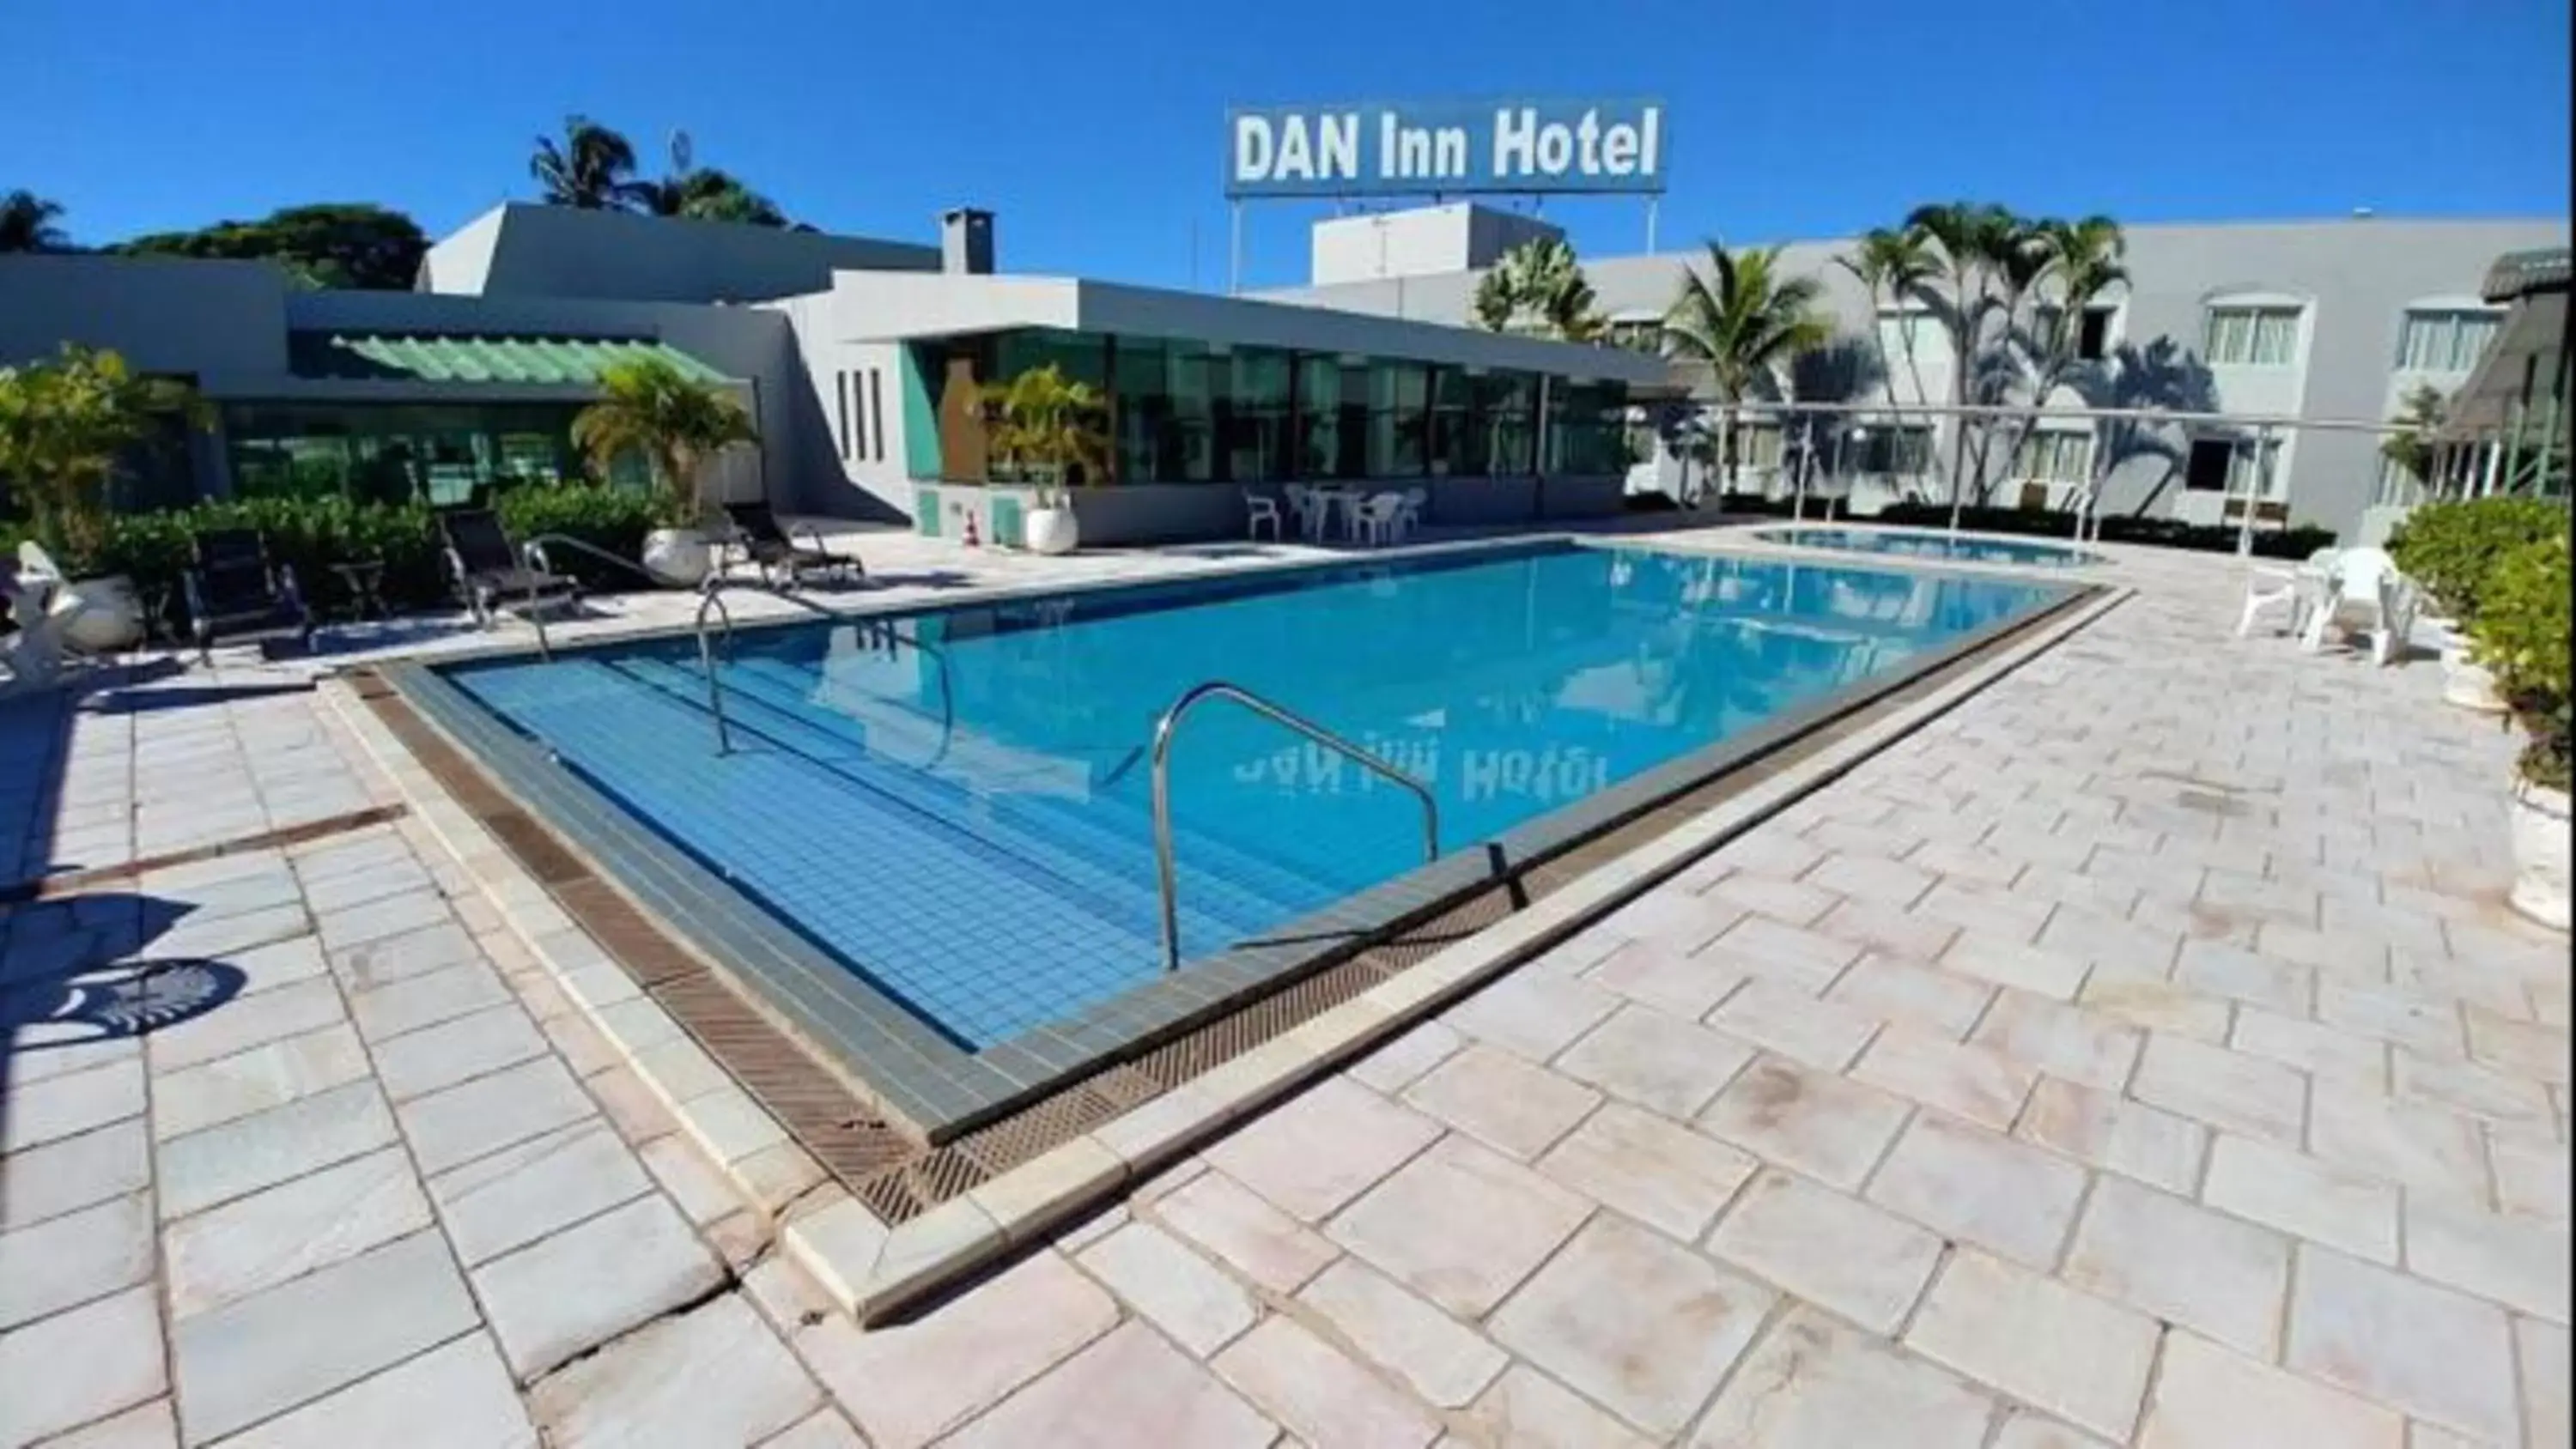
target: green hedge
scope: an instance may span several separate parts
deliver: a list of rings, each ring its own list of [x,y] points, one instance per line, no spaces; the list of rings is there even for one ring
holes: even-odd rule
[[[42,540],[73,577],[125,573],[142,589],[167,586],[176,614],[180,573],[190,561],[192,534],[207,529],[252,528],[262,531],[273,559],[293,566],[309,602],[326,613],[347,605],[331,563],[382,561],[381,596],[396,609],[440,606],[452,601],[431,510],[422,504],[355,503],[340,497],[208,501],[186,509],[110,515],[104,541],[93,555],[71,555],[52,540]],[[547,533],[567,534],[623,558],[638,558],[646,532],[667,522],[668,506],[657,494],[584,484],[517,488],[499,493],[492,502],[513,538],[522,541]],[[556,550],[551,562],[595,593],[643,588],[641,578],[571,550]],[[0,551],[14,552],[26,526],[0,521]]]
[[[2567,533],[2570,513],[2564,501],[2511,497],[2429,503],[2413,511],[2391,535],[2387,548],[2398,568],[2431,596],[2443,614],[2465,625],[2478,618],[2486,590],[2502,560],[2528,544]]]
[[[2140,544],[2203,552],[2234,553],[2240,544],[2240,529],[2233,525],[2195,525],[2172,519],[2106,514],[2099,518],[2099,537],[2102,542]],[[1960,527],[1973,531],[2070,539],[2075,525],[2071,514],[2050,510],[1968,506],[1960,511]],[[2334,531],[2306,524],[2280,529],[2255,529],[2251,548],[2257,556],[2302,560],[2337,541]],[[1946,504],[1894,504],[1869,521],[1905,526],[1947,525],[1951,514]]]
[[[2531,741],[2520,762],[2524,776],[2537,784],[2566,791],[2570,780],[2570,637],[2576,623],[2571,617],[2570,548],[2566,515],[2562,510],[2555,533],[2520,545],[2495,562],[2482,582],[2480,609],[2470,628],[2475,659],[2495,673],[2497,693],[2506,700]]]

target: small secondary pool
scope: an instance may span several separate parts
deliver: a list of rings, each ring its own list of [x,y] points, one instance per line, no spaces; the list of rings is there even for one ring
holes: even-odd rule
[[[2065,596],[2054,584],[1551,542],[930,610],[897,619],[745,628],[719,667],[735,748],[718,756],[694,639],[670,638],[442,666],[436,674],[954,1046],[978,1053],[1162,978],[1149,756],[1155,721],[1185,689],[1221,677],[1300,712],[1431,785],[1446,851],[1454,853]],[[1194,961],[1287,924],[1421,865],[1420,811],[1411,796],[1348,760],[1233,705],[1214,700],[1189,715],[1171,754],[1184,957]]]
[[[1803,527],[1759,529],[1753,535],[1761,540],[1810,548],[1967,562],[2046,567],[2071,567],[2103,563],[2103,555],[2075,547],[2045,542],[1898,530]]]

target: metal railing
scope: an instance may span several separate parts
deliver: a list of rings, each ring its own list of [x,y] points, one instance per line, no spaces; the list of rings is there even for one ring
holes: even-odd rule
[[[1209,698],[1225,698],[1344,756],[1412,793],[1423,808],[1425,862],[1439,857],[1438,807],[1426,783],[1374,756],[1355,743],[1245,689],[1225,681],[1209,679],[1187,690],[1163,713],[1156,727],[1152,751],[1152,802],[1165,967],[1166,973],[1178,970],[1180,959],[1177,891],[1170,806],[1169,751],[1179,723],[1192,708]]]
[[[554,574],[547,550],[550,545],[564,545],[633,573],[657,587],[665,583],[638,562],[563,533],[547,533],[528,540],[520,548],[522,562],[535,573]],[[541,659],[551,661],[550,643],[534,584],[531,579],[526,615],[537,633]]]
[[[887,620],[853,617],[839,613],[776,584],[753,579],[710,577],[702,587],[702,598],[694,626],[719,755],[730,753],[730,724],[723,705],[723,689],[708,624],[711,610],[722,621],[724,641],[729,652],[735,627],[722,595],[729,591],[751,591],[770,595],[834,622],[847,623],[868,636],[904,643],[933,660],[940,672],[940,740],[931,757],[913,768],[932,769],[945,757],[954,735],[954,696],[946,653]]]

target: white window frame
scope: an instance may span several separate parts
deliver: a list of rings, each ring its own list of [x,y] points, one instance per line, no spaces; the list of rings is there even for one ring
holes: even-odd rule
[[[2312,307],[2307,299],[2280,293],[2239,292],[2213,295],[2203,299],[2200,336],[2202,359],[2211,367],[2274,370],[2304,366]],[[2289,340],[2282,356],[2266,360],[2257,354],[2265,321],[2288,313]],[[2244,313],[2248,318],[2243,357],[2223,353],[2218,345],[2221,317]]]
[[[2475,366],[2502,326],[2505,310],[2472,296],[2437,296],[2412,300],[2400,311],[2392,357],[2392,372],[2414,375],[2466,376]],[[2427,363],[2409,362],[2409,354],[2419,321],[2446,323],[2447,338],[2441,344],[2441,359]],[[2489,324],[2479,347],[2461,357],[2462,322],[2473,318]]]

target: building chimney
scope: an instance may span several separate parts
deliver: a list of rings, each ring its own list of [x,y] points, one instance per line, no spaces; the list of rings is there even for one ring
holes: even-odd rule
[[[943,212],[941,220],[942,272],[984,275],[994,271],[993,213],[976,208],[956,208]]]

